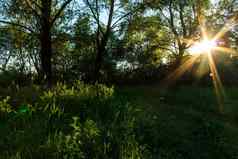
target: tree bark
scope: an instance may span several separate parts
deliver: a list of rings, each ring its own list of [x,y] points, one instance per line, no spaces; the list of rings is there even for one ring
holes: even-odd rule
[[[51,36],[50,32],[46,29],[41,33],[40,43],[41,47],[40,53],[41,59],[41,64],[42,74],[48,85],[49,87],[52,83],[52,70],[51,65],[52,49],[52,45]]]
[[[102,66],[103,60],[103,56],[105,52],[105,46],[101,46],[101,45],[97,48],[97,52],[95,62],[95,67],[94,78],[94,82],[97,82],[99,80],[100,76],[100,70]]]
[[[52,54],[52,48],[51,29],[51,24],[50,20],[51,14],[51,0],[42,0],[42,13],[41,20],[40,39],[40,50],[41,66],[43,79],[45,80],[44,83],[46,83],[49,88],[52,84],[52,66],[51,62]]]

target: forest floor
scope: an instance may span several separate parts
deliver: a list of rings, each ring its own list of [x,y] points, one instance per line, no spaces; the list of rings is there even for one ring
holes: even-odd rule
[[[159,128],[157,128],[157,134],[160,144],[176,153],[180,152],[185,154],[194,152],[198,158],[205,158],[209,156],[208,153],[214,153],[212,158],[217,155],[218,158],[226,158],[226,153],[230,153],[226,149],[224,153],[220,148],[221,152],[211,152],[216,150],[212,147],[209,148],[209,142],[215,142],[222,143],[222,145],[232,151],[232,149],[237,150],[238,142],[238,89],[229,87],[225,88],[225,95],[222,103],[218,104],[218,100],[213,87],[200,87],[182,86],[175,89],[166,90],[157,86],[138,86],[134,87],[124,87],[119,89],[119,92],[127,96],[129,101],[133,103],[140,109],[155,117],[159,123]],[[232,157],[237,158],[238,156],[234,154]],[[223,112],[219,111],[222,106]],[[193,140],[195,135],[197,139]]]
[[[92,86],[79,83],[72,88],[62,85],[56,86],[55,90],[44,92],[38,86],[21,88],[16,91],[13,89],[0,89],[0,96],[3,100],[7,95],[11,97],[9,101],[5,100],[0,101],[0,158],[8,159],[23,158],[50,158],[59,159],[62,154],[66,155],[79,154],[80,151],[80,157],[70,157],[73,158],[115,158],[128,159],[126,158],[161,159],[229,159],[238,158],[238,88],[234,87],[224,89],[225,97],[222,104],[218,104],[216,95],[213,87],[183,86],[171,89],[164,89],[157,86],[128,86],[111,88],[101,85]],[[118,152],[126,155],[118,157]],[[223,106],[223,112],[220,112],[220,106]],[[69,136],[74,140],[67,141]]]
[[[164,89],[157,86],[137,86],[133,87],[124,87],[120,88],[117,92],[124,95],[128,97],[128,100],[138,106],[139,109],[145,110],[149,112],[157,112],[161,114],[165,114],[169,116],[174,116],[174,118],[182,118],[186,119],[190,116],[202,115],[204,117],[212,118],[216,118],[219,120],[223,120],[233,124],[238,124],[238,92],[237,88],[227,88],[224,90],[225,94],[224,98],[222,99],[222,103],[217,102],[220,100],[216,96],[214,88],[210,87],[195,87],[183,86],[173,89]],[[222,108],[222,112],[220,111]]]

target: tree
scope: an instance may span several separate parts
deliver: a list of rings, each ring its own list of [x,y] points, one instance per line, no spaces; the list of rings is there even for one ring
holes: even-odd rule
[[[125,36],[124,37],[124,45],[125,51],[124,60],[125,60],[132,64],[134,63],[137,64],[137,67],[143,68],[144,66],[149,65],[159,66],[162,62],[162,58],[166,56],[167,52],[173,50],[170,50],[171,38],[168,33],[168,31],[161,23],[161,21],[158,16],[154,15],[150,15],[150,16],[142,14],[133,17],[131,21]]]
[[[96,53],[94,73],[94,82],[98,81],[100,77],[100,71],[102,67],[103,61],[107,53],[107,46],[110,36],[123,21],[129,16],[136,13],[141,9],[142,5],[139,3],[132,2],[128,1],[122,1],[110,0],[106,1],[92,0],[85,0],[85,3],[88,8],[90,14],[94,20],[96,24],[96,34],[95,41]],[[108,12],[108,16],[105,18],[105,15],[102,14],[106,12]],[[107,20],[102,21],[102,18]]]
[[[163,25],[169,29],[171,34],[173,35],[173,39],[174,39],[171,45],[172,46],[174,51],[171,52],[175,59],[175,65],[176,67],[181,64],[183,58],[188,48],[191,47],[192,42],[198,40],[200,37],[200,20],[203,15],[203,14],[202,10],[209,5],[209,1],[205,0],[206,1],[194,0],[169,0],[167,1],[160,1],[159,0],[158,5],[153,5],[154,3],[148,3],[148,6],[153,9],[157,11],[163,22]]]
[[[52,30],[57,20],[61,17],[64,10],[70,3],[72,0],[57,1],[55,0],[37,0],[39,1],[31,0],[11,0],[10,2],[7,0],[1,0],[4,1],[0,4],[6,9],[5,11],[6,15],[11,17],[9,21],[3,20],[0,21],[2,23],[10,24],[21,28],[36,35],[39,41],[40,45],[40,50],[41,72],[41,76],[45,78],[48,86],[51,86],[52,82],[52,62],[51,64],[52,56]]]

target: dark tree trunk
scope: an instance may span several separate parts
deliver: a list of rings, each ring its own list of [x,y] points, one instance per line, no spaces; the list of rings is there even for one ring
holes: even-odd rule
[[[52,83],[52,70],[51,65],[52,51],[52,47],[51,34],[49,30],[45,29],[44,30],[41,34],[40,42],[41,48],[40,52],[41,60],[42,75],[46,81],[45,81],[48,85],[49,87]]]
[[[98,50],[97,48],[97,53],[95,61],[95,65],[94,80],[93,78],[94,82],[97,82],[100,78],[100,70],[102,66],[103,60],[103,55],[105,51],[105,49],[101,46],[99,46]]]
[[[52,48],[51,29],[51,24],[50,20],[51,14],[51,0],[43,0],[42,9],[41,25],[40,40],[40,45],[41,49],[40,50],[41,66],[43,79],[45,80],[44,82],[49,88],[52,84],[52,66],[51,62],[52,54]]]
[[[176,57],[174,65],[174,69],[176,69],[182,65],[183,63],[184,54],[186,49],[186,44],[184,43],[181,44],[180,40],[178,43],[179,43],[178,48],[178,55]]]
[[[106,52],[106,47],[108,40],[109,32],[107,36],[106,34],[103,40],[102,40],[100,44],[98,44],[97,49],[97,53],[95,61],[95,67],[94,78],[94,82],[97,82],[100,78],[100,71],[102,67],[103,61],[103,57],[105,56]]]

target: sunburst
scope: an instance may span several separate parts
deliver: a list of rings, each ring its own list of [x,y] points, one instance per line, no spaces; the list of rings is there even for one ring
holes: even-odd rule
[[[216,41],[211,40],[207,39],[203,39],[201,42],[197,42],[193,44],[191,48],[189,50],[190,54],[194,55],[197,54],[205,54],[212,51],[217,45]]]
[[[194,64],[198,58],[202,55],[206,57],[209,65],[210,71],[210,75],[212,79],[219,107],[219,110],[222,114],[224,111],[224,106],[223,106],[225,94],[222,83],[220,79],[219,73],[218,73],[214,59],[212,54],[215,52],[221,52],[228,53],[232,55],[236,55],[237,53],[236,51],[230,48],[226,47],[220,45],[221,41],[219,41],[226,33],[236,25],[234,18],[231,18],[222,28],[219,32],[218,32],[211,38],[208,37],[208,33],[203,25],[200,27],[201,31],[201,38],[202,40],[194,42],[195,41],[187,40],[189,41],[189,45],[191,45],[190,49],[188,49],[189,53],[192,55],[190,59],[187,60],[182,64],[174,71],[170,74],[167,77],[164,81],[166,81],[167,85],[172,82],[176,80],[184,74],[187,70],[191,69]]]

